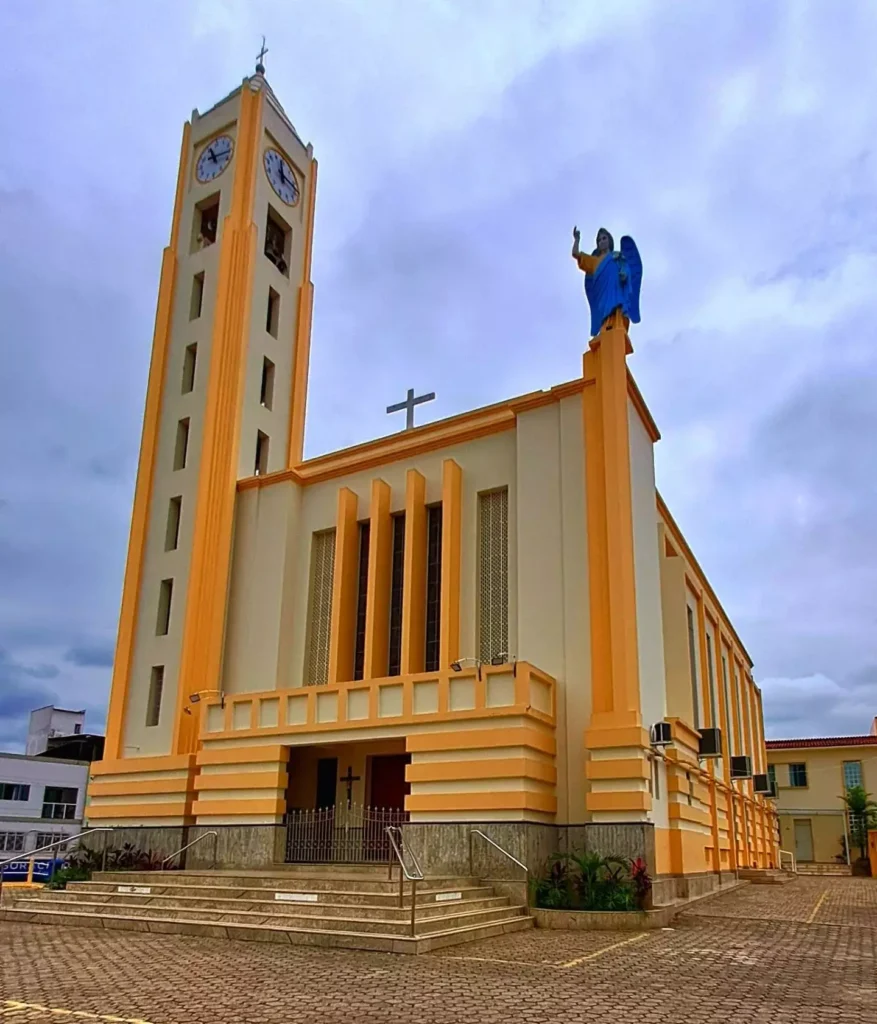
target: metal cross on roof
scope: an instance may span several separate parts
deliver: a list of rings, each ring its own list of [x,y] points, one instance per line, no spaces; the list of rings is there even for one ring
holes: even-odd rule
[[[421,396],[415,397],[414,389],[408,389],[406,401],[395,404],[387,407],[386,412],[389,414],[405,410],[406,412],[406,430],[414,429],[414,410],[415,406],[434,400],[436,396],[434,392]]]
[[[261,49],[257,57],[256,72],[260,74],[264,74],[265,69],[263,61],[265,55],[267,54],[268,50],[265,45],[265,37],[263,34],[262,39],[262,44]]]

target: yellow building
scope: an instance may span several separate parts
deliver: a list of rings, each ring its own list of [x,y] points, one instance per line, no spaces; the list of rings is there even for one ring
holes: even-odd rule
[[[584,354],[582,375],[567,383],[317,458],[302,457],[313,288],[309,277],[318,165],[259,72],[184,129],[170,241],[164,255],[108,721],[105,760],[95,765],[87,813],[92,824],[235,829],[247,863],[283,857],[282,827],[318,807],[353,816],[355,808],[386,808],[403,819],[427,869],[440,870],[473,821],[488,823],[532,863],[574,835],[597,849],[646,857],[654,873],[709,887],[721,871],[777,861],[773,810],[748,778],[731,782],[731,757],[749,757],[753,772],[766,772],[761,701],[747,653],[655,487],[653,452],[659,433],[626,365],[631,346],[623,319],[613,314]],[[700,728],[720,728],[719,756],[699,758]]]
[[[775,783],[783,849],[793,852],[800,863],[843,864],[847,861],[844,844],[850,827],[845,821],[844,794],[850,787],[860,785],[869,793],[877,793],[877,717],[869,735],[803,739],[773,740],[767,742],[768,770]],[[854,847],[849,851],[854,861],[859,855],[859,850]]]

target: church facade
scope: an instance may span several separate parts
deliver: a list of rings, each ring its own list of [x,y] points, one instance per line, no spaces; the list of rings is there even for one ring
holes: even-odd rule
[[[587,348],[581,378],[318,458],[302,458],[313,289],[310,277],[317,165],[260,73],[184,128],[170,242],[164,253],[107,728],[105,760],[94,765],[86,814],[91,825],[223,827],[280,826],[303,811],[360,806],[388,809],[413,826],[488,823],[507,830],[626,826],[641,836],[654,875],[692,876],[778,863],[776,815],[758,780],[767,771],[761,701],[749,656],[655,486],[653,448],[660,435],[626,364],[631,348],[624,318],[611,316]]]

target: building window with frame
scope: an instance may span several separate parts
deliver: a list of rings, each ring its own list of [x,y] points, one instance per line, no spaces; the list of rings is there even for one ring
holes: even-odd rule
[[[25,833],[17,832],[0,833],[0,852],[9,853],[17,853],[24,851],[25,839]]]
[[[700,704],[698,690],[698,681],[696,647],[696,634],[694,613],[691,607],[687,604],[688,643],[693,705],[693,725],[695,729],[699,729],[701,724],[700,717]]]
[[[721,722],[719,718],[719,714],[714,669],[714,652],[713,639],[711,633],[707,630],[706,635],[707,663],[707,673],[708,677],[711,721],[712,728],[721,728]]]
[[[404,561],[405,543],[405,514],[401,513],[393,516],[392,559],[389,627],[388,676],[398,676],[401,670],[401,659],[403,600]]]
[[[0,801],[7,801],[26,802],[30,797],[30,785],[18,783],[0,783]]]
[[[863,782],[862,761],[844,761],[842,766],[843,774],[844,789],[847,791],[854,787],[863,787]]]
[[[479,495],[479,625],[479,650],[481,662],[489,664],[495,659],[508,660],[508,489],[504,488]]]
[[[769,763],[767,772],[773,792],[775,795],[778,791],[776,773],[776,765]]]
[[[311,574],[308,615],[307,671],[305,685],[326,685],[328,677],[336,532],[335,528],[315,533],[312,539]]]
[[[440,657],[441,586],[442,539],[442,504],[427,507],[427,580],[425,638],[425,671],[433,672],[438,670]]]
[[[75,818],[78,795],[78,789],[74,787],[60,787],[46,786],[45,790],[41,816],[43,819],[70,820]]]
[[[38,833],[36,837],[36,844],[35,848],[38,849],[66,839],[66,833],[50,832]],[[59,845],[51,852],[56,856],[61,856],[66,850],[66,841],[63,845]]]
[[[358,583],[356,621],[354,643],[354,680],[362,680],[364,671],[364,658],[366,631],[368,572],[370,537],[370,522],[366,521],[359,524],[359,542]]]
[[[790,788],[806,788],[808,785],[806,763],[789,764],[789,782]]]

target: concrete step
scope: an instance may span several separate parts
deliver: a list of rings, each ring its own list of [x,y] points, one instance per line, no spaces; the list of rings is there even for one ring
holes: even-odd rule
[[[34,890],[21,895],[44,902],[60,899],[68,903],[95,903],[109,908],[120,904],[182,910],[187,908],[213,910],[230,913],[242,911],[252,911],[274,916],[290,914],[297,916],[335,916],[340,917],[373,914],[391,920],[397,919],[410,920],[410,895],[406,894],[404,904],[400,907],[397,896],[393,902],[375,902],[371,899],[355,902],[332,899],[333,893],[310,894],[319,897],[316,902],[276,900],[259,890],[259,898],[206,898],[185,893],[163,894],[140,894],[75,887],[72,882],[66,890]],[[494,895],[491,889],[480,888],[468,891],[478,894],[455,900],[436,900],[436,895],[417,898],[418,918],[447,916],[458,908],[469,910],[485,910],[508,906],[508,897]],[[88,887],[94,883],[80,883]]]
[[[293,889],[287,880],[271,879],[284,884],[254,887],[245,885],[249,879],[242,879],[243,885],[210,884],[209,876],[199,876],[197,880],[183,879],[177,872],[169,877],[169,873],[138,873],[135,878],[122,872],[113,874],[113,880],[108,880],[102,875],[91,881],[68,883],[67,891],[110,894],[133,894],[170,897],[189,896],[205,900],[230,899],[247,901],[274,900],[276,893],[291,895],[316,895],[318,904],[324,900],[334,903],[398,906],[399,896],[398,882],[385,890],[351,888],[349,880],[311,880]],[[445,902],[440,897],[459,893],[462,900],[488,898],[495,894],[492,888],[475,883],[470,879],[451,879],[461,885],[448,885],[446,880],[427,879],[417,884],[416,900],[418,904]],[[404,900],[410,902],[410,883],[405,881]],[[326,882],[316,887],[314,881]],[[276,902],[287,902],[281,897]]]
[[[316,874],[282,873],[252,873],[176,871],[119,871],[95,872],[91,882],[143,885],[178,885],[302,891],[343,890],[351,892],[397,894],[399,887],[398,870],[390,881],[385,866],[378,875],[352,875],[342,871]],[[478,879],[460,876],[445,876],[426,879],[418,883],[418,889],[437,890],[457,889],[478,886]]]
[[[317,927],[322,930],[404,935],[410,932],[410,919],[388,918],[381,911],[315,918],[309,915],[292,913],[267,913],[263,910],[241,910],[159,907],[131,902],[116,901],[110,906],[101,902],[69,901],[61,897],[54,899],[15,899],[11,907],[24,910],[35,909],[48,912],[72,912],[99,916],[112,915],[163,920],[183,919],[197,922],[247,924],[293,929],[307,929]],[[418,934],[456,929],[469,925],[487,924],[521,914],[525,908],[506,905],[487,909],[464,909],[459,907],[442,915],[419,918],[416,923]]]
[[[23,923],[125,930],[169,934],[183,934],[254,941],[266,941],[304,945],[416,954],[450,945],[487,938],[532,927],[534,919],[519,912],[485,923],[471,923],[414,937],[388,933],[337,930],[314,927],[307,928],[233,922],[209,922],[187,918],[132,916],[125,914],[93,914],[68,910],[46,909],[40,901],[17,901],[12,907],[0,909],[0,920]]]

